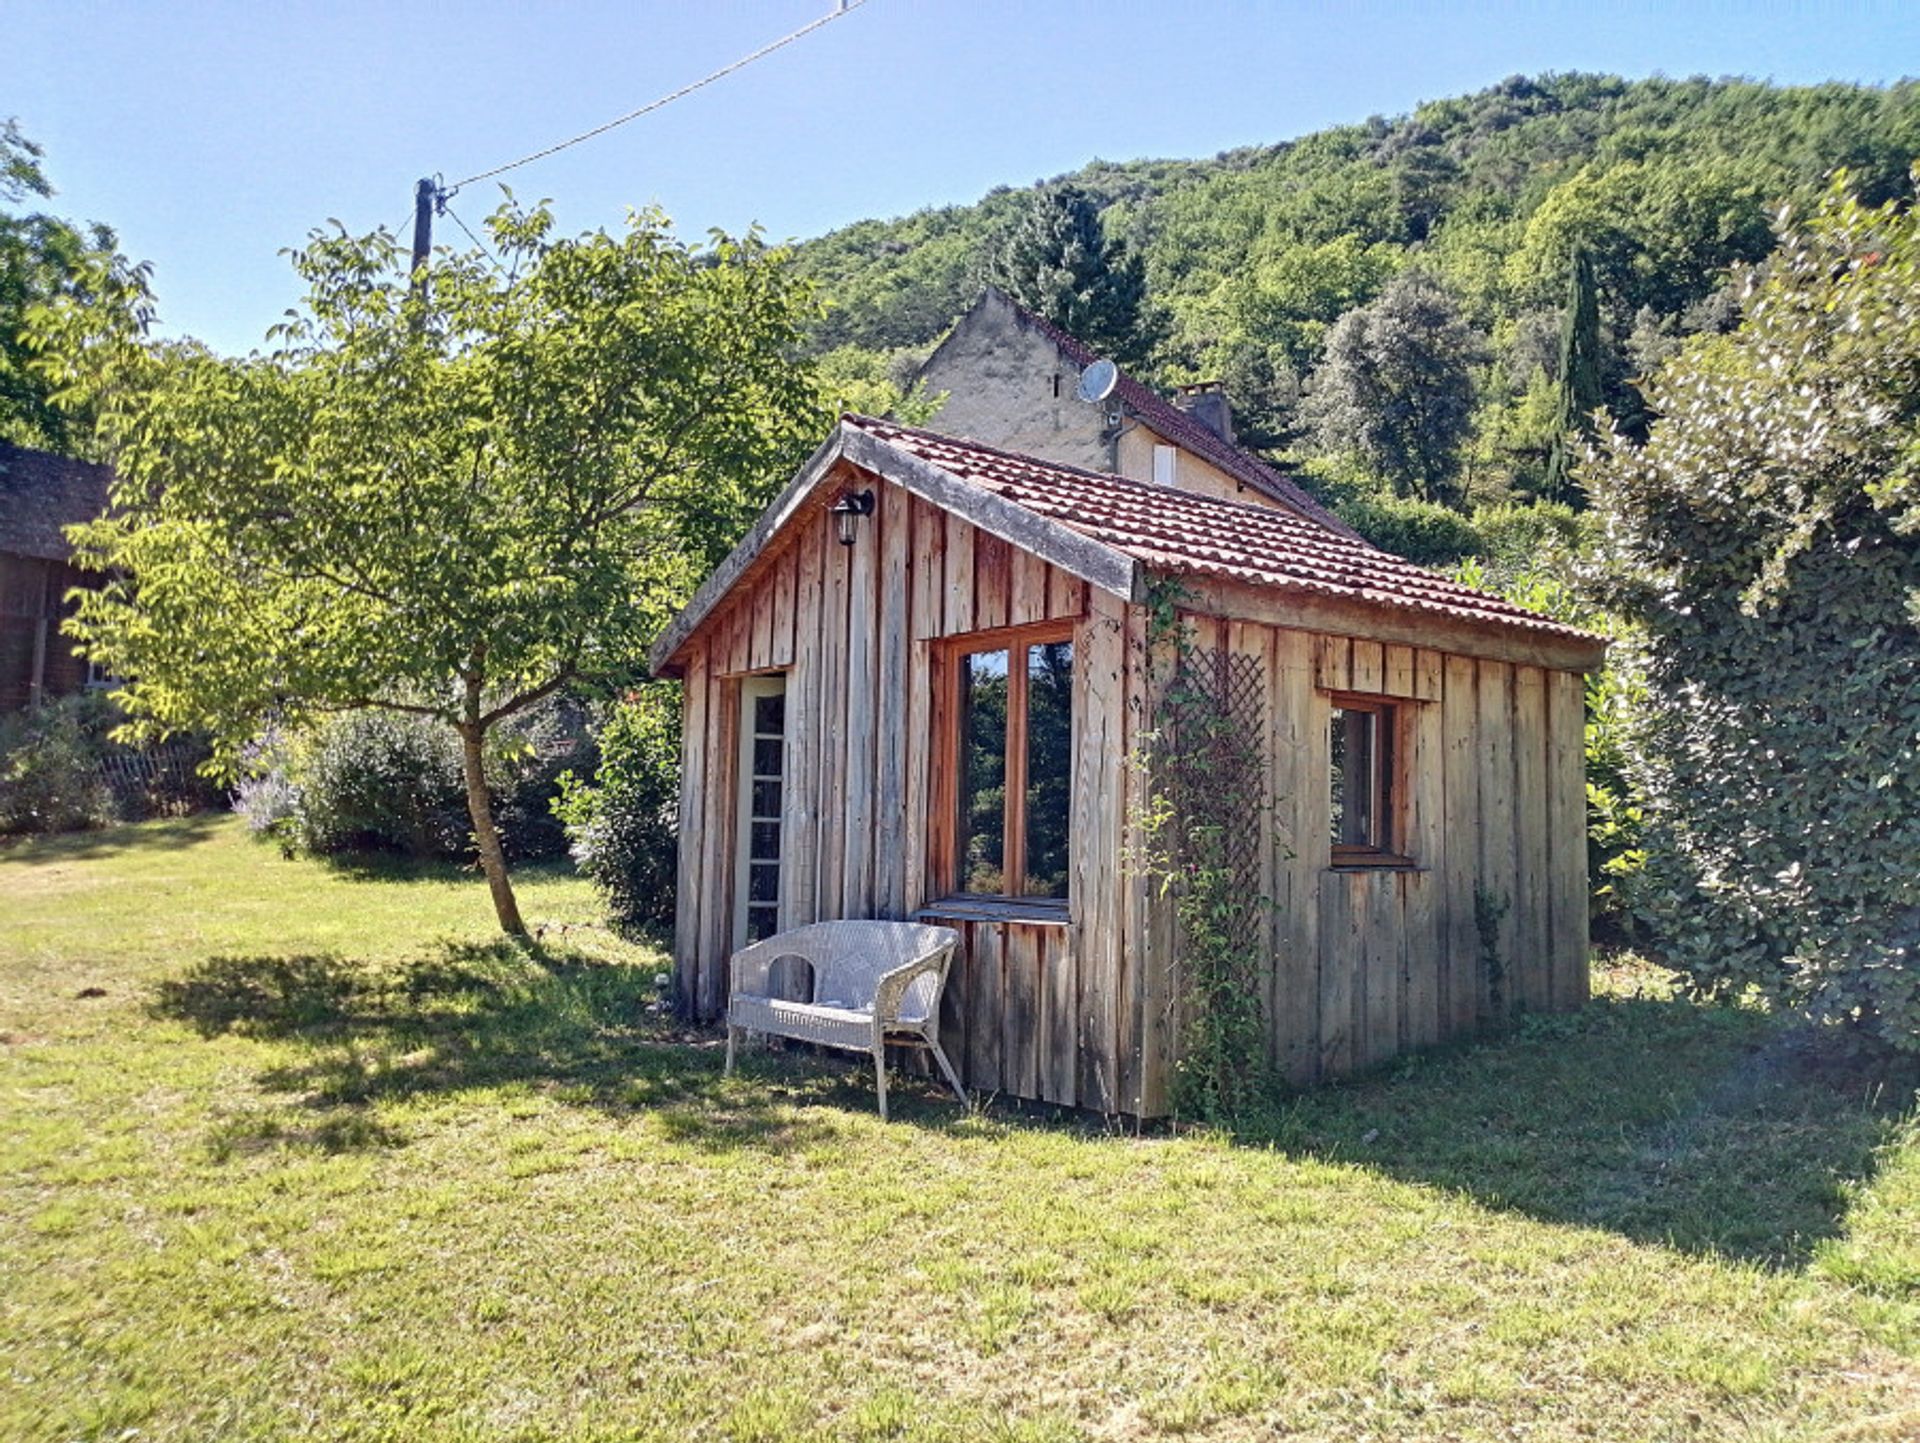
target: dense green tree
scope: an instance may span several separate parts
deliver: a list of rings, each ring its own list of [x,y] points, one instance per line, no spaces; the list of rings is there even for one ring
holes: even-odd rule
[[[1299,410],[1304,394],[1304,381],[1282,345],[1260,342],[1241,333],[1212,347],[1203,368],[1205,379],[1221,381],[1231,401],[1233,426],[1237,444],[1257,452],[1272,452],[1287,449],[1299,439]]]
[[[1467,490],[1496,498],[1547,496],[1547,469],[1560,435],[1557,424],[1560,398],[1547,368],[1531,368],[1525,388],[1516,394],[1484,399],[1475,411],[1473,436],[1466,450]]]
[[[1024,215],[986,255],[982,275],[1021,306],[1048,319],[1098,352],[1132,366],[1145,358],[1151,341],[1144,327],[1146,291],[1143,263],[1117,238],[1108,238],[1095,200],[1078,186],[1064,184],[1044,188],[1035,193]]]
[[[103,225],[84,226],[26,207],[55,193],[42,164],[44,151],[10,119],[0,126],[0,439],[66,454],[90,452],[90,418],[83,407],[56,403],[59,382],[41,365],[34,321],[45,308],[66,300],[100,312],[117,311],[126,325],[143,329],[152,315],[148,267],[121,256],[114,233]]]
[[[1760,260],[1772,247],[1770,215],[1786,188],[1758,163],[1730,158],[1655,155],[1646,158],[1594,163],[1550,191],[1528,222],[1523,243],[1508,263],[1507,280],[1519,293],[1547,297],[1563,287],[1575,253],[1584,253],[1598,285],[1625,316],[1646,305],[1663,314],[1677,313],[1720,287],[1730,266]]]
[[[1591,259],[1583,249],[1574,250],[1569,264],[1569,292],[1560,345],[1553,444],[1546,475],[1546,494],[1550,499],[1570,503],[1578,493],[1572,473],[1577,446],[1590,439],[1593,413],[1603,404],[1603,364],[1599,304]]]
[[[1328,453],[1352,453],[1398,495],[1430,501],[1454,501],[1463,443],[1471,431],[1474,398],[1473,369],[1482,347],[1443,286],[1419,270],[1398,274],[1372,303],[1349,312],[1333,327],[1326,344],[1325,357],[1310,384],[1307,411],[1319,448]]]
[[[121,341],[96,359],[118,478],[115,515],[84,530],[81,558],[110,579],[83,599],[74,628],[88,654],[128,681],[120,695],[138,730],[204,729],[228,766],[268,712],[295,723],[309,714],[370,709],[433,717],[458,734],[474,839],[504,931],[523,931],[488,798],[483,762],[489,731],[562,687],[616,684],[633,675],[648,642],[696,577],[715,563],[819,433],[818,396],[808,368],[792,361],[809,300],[782,257],[751,238],[694,250],[671,239],[658,215],[637,215],[623,234],[554,238],[549,213],[506,206],[488,222],[499,265],[479,250],[437,259],[424,298],[410,293],[394,237],[317,233],[293,261],[309,288],[304,308],[276,334],[275,351],[230,362],[193,347],[158,350]]]
[[[927,356],[923,350],[905,349],[889,353],[873,351],[850,345],[836,348],[816,357],[814,364],[823,400],[832,413],[851,411],[867,415],[887,417],[911,425],[924,424],[938,411],[941,397],[931,396],[914,376]]]
[[[1920,1049],[1920,569],[1920,214],[1892,204],[1870,209],[1836,190],[1805,225],[1786,232],[1731,334],[1697,336],[1648,383],[1656,421],[1644,446],[1618,435],[1605,442],[1586,479],[1614,555],[1604,594],[1637,623],[1645,692],[1632,737],[1632,770],[1645,795],[1647,868],[1639,901],[1664,957],[1705,994],[1736,995],[1751,987],[1822,1020],[1856,1023],[1901,1048]]]
[[[1318,360],[1327,332],[1343,313],[1374,298],[1399,263],[1399,253],[1387,245],[1368,245],[1351,235],[1321,244],[1281,248],[1276,253],[1252,256],[1241,270],[1221,283],[1208,304],[1192,309],[1174,347],[1198,358],[1184,369],[1196,378],[1223,380],[1233,403],[1236,432],[1242,443],[1260,450],[1281,450],[1299,439],[1303,378]]]
[[[1285,247],[1250,258],[1250,263],[1222,286],[1222,301],[1231,330],[1282,347],[1289,363],[1297,370],[1309,370],[1317,360],[1328,329],[1348,311],[1373,299],[1402,263],[1397,248],[1347,235],[1323,243]]]

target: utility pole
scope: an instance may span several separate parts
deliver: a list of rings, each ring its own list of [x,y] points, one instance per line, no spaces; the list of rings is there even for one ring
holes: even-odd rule
[[[417,299],[425,300],[427,287],[426,268],[431,248],[432,216],[439,191],[434,179],[422,178],[417,183],[410,274],[412,292]]]

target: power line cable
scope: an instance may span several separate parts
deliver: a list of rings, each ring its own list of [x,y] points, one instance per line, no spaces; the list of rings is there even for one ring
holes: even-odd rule
[[[467,237],[487,258],[496,270],[503,270],[504,266],[489,248],[467,225],[448,202],[448,196],[444,194],[437,198],[436,207],[440,213],[451,217]]]
[[[850,13],[868,0],[836,0],[836,8],[806,25],[699,79],[651,102],[594,128],[520,158],[455,182],[447,193],[456,192],[465,185],[490,178],[547,157],[609,131],[661,108],[739,70]]]

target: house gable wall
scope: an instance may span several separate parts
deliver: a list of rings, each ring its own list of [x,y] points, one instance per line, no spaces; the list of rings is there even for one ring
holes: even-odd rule
[[[1301,514],[1266,492],[1246,484],[1131,414],[1115,435],[1106,428],[1107,405],[1082,402],[1075,396],[1081,368],[1050,337],[1022,320],[1016,308],[996,291],[988,291],[932,354],[919,373],[931,395],[945,396],[929,427],[942,433],[1057,463],[1153,482],[1155,446],[1173,445],[1177,453],[1175,485],[1185,490]]]
[[[921,377],[930,393],[946,395],[931,426],[940,432],[1050,461],[1096,471],[1113,470],[1113,451],[1104,433],[1103,407],[1076,399],[1080,370],[1061,354],[1052,339],[1021,323],[1017,310],[992,291],[955,328],[922,368]]]
[[[1298,515],[1297,511],[1265,493],[1249,486],[1204,459],[1168,440],[1145,424],[1136,424],[1123,431],[1114,445],[1116,458],[1112,469],[1131,480],[1155,481],[1155,447],[1173,445],[1175,450],[1175,484],[1179,489],[1225,500],[1260,505]]]
[[[895,485],[843,463],[844,471],[800,511],[697,631],[685,650],[682,823],[675,953],[679,998],[697,1018],[714,1019],[725,1009],[726,961],[733,947],[739,681],[750,674],[782,670],[787,686],[780,926],[830,919],[929,915],[962,929],[967,942],[948,989],[942,1032],[970,1087],[1102,1110],[1155,1113],[1161,1086],[1149,1065],[1142,1009],[1128,998],[1122,920],[1132,910],[1121,893],[1145,889],[1122,875],[1129,676],[1126,603]],[[1068,623],[1075,643],[1072,882],[1068,917],[1023,921],[930,906],[929,820],[938,778],[935,670],[944,638],[1045,621]],[[826,505],[846,485],[873,487],[877,505],[851,548],[835,542]]]

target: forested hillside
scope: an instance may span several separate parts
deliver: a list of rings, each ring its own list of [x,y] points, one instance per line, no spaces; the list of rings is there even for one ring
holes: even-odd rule
[[[1445,486],[1392,488],[1460,506],[1547,495],[1554,442],[1567,409],[1561,390],[1571,311],[1593,334],[1571,338],[1587,387],[1629,428],[1644,424],[1630,380],[1672,351],[1685,334],[1731,325],[1738,306],[1725,290],[1729,265],[1762,259],[1772,247],[1771,220],[1782,203],[1809,201],[1842,166],[1866,202],[1910,194],[1909,168],[1920,153],[1920,85],[1781,88],[1743,81],[1643,80],[1572,74],[1512,79],[1481,93],[1201,161],[1096,162],[1066,178],[1099,205],[1108,238],[1145,262],[1150,371],[1157,380],[1226,379],[1245,440],[1268,450],[1320,455],[1316,468],[1338,485],[1387,484],[1394,467],[1330,455],[1327,414],[1302,395],[1336,387],[1315,381],[1337,321],[1369,303],[1429,317],[1435,304],[1453,308],[1458,353],[1440,359],[1462,370],[1469,401]],[[1033,204],[1035,189],[1000,189],[975,204],[852,225],[801,246],[800,265],[821,284],[833,308],[815,337],[832,370],[874,373],[883,354],[923,352],[974,296],[992,253]],[[1366,338],[1392,329],[1353,324],[1347,367],[1371,365]],[[1439,284],[1396,299],[1389,283],[1410,269]]]

